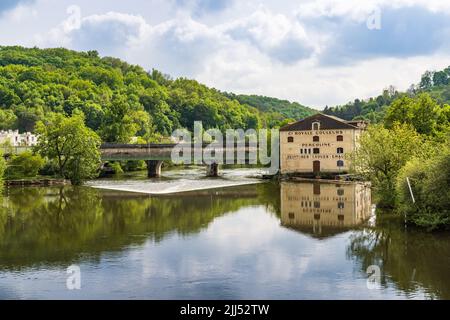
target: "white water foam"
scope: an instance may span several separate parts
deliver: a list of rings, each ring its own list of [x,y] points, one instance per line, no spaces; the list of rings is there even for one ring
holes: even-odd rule
[[[159,195],[210,189],[229,187],[259,183],[261,183],[262,179],[254,178],[262,172],[258,169],[230,169],[221,171],[221,176],[216,178],[205,178],[205,169],[199,168],[188,168],[186,169],[179,169],[163,172],[163,177],[159,179],[145,179],[141,176],[137,179],[119,179],[121,180],[105,179],[95,180],[88,183],[90,187],[101,189],[140,193],[154,195]]]

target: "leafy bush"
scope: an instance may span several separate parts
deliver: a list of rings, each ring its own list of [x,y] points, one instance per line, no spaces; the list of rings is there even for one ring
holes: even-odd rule
[[[113,162],[109,164],[111,165],[110,166],[113,170],[115,174],[123,173],[124,172],[121,166],[120,162]]]
[[[425,227],[431,230],[450,224],[450,147],[446,144],[444,144],[441,153],[428,159],[419,158],[415,158],[409,161],[401,170],[397,178],[396,191],[398,209],[401,213],[406,214],[407,220],[419,226]],[[413,203],[406,180],[407,176],[411,184],[411,188],[415,199],[415,203]]]
[[[18,155],[14,155],[8,163],[6,170],[6,177],[9,179],[31,178],[37,176],[40,170],[44,165],[44,160],[41,156],[37,154],[33,154],[27,151]]]

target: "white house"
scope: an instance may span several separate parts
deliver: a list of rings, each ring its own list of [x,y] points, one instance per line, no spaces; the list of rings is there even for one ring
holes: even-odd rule
[[[7,131],[4,130],[0,131],[0,144],[4,144],[7,143],[14,147],[21,146],[34,146],[36,145],[38,140],[36,135],[33,135],[35,134],[29,132],[21,133],[20,134],[18,130],[9,130]]]

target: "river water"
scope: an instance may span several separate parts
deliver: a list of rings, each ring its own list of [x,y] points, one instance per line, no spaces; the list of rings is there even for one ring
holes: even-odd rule
[[[148,181],[142,177],[97,180],[84,187],[12,188],[6,190],[0,202],[0,299],[97,299],[141,298],[148,299],[450,299],[450,236],[446,234],[431,234],[404,228],[401,219],[388,213],[374,215],[370,189],[361,184],[345,184],[274,182],[250,183],[259,181],[245,175],[242,171],[226,170],[220,179],[204,179],[196,168],[189,172],[173,171],[165,174],[165,178]],[[79,268],[80,289],[69,290],[67,284],[69,266]],[[213,189],[199,189],[199,180]]]

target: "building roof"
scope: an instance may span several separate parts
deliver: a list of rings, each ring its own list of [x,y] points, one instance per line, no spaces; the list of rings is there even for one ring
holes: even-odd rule
[[[312,122],[320,122],[320,130],[339,129],[359,129],[355,121],[347,121],[334,116],[319,113],[316,114],[291,124],[289,124],[280,128],[280,131],[293,131],[312,130]]]

